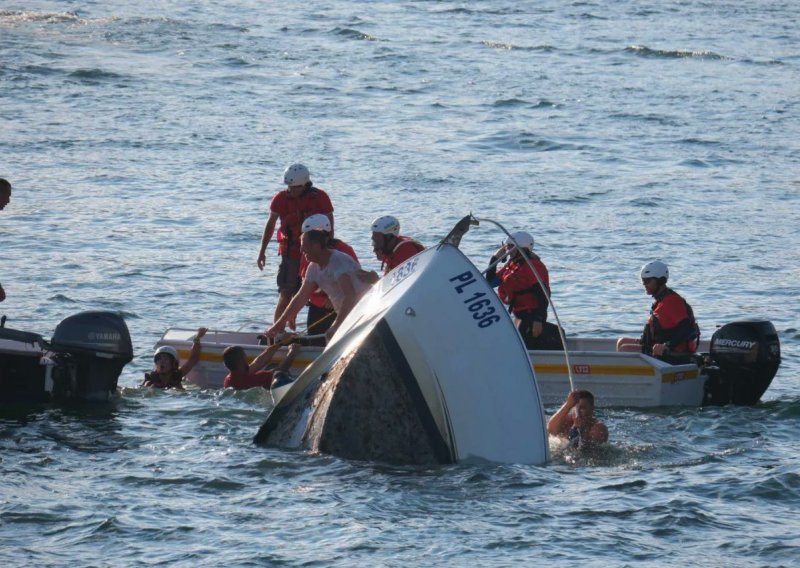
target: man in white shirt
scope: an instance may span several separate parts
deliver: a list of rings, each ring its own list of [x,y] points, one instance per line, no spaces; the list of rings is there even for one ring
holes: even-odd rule
[[[336,318],[325,334],[327,339],[331,338],[352,309],[369,288],[368,284],[359,277],[361,270],[360,264],[347,254],[327,247],[328,235],[321,231],[313,230],[301,234],[301,249],[310,263],[300,289],[294,296],[284,311],[276,320],[273,326],[267,330],[266,335],[273,337],[284,330],[287,323],[294,320],[311,295],[318,287],[328,295],[336,313]]]

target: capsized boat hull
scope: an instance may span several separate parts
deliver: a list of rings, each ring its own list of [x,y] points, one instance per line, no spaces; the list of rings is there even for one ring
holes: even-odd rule
[[[328,452],[348,458],[409,463],[444,463],[477,461],[542,464],[550,459],[544,414],[534,374],[521,340],[503,306],[479,271],[456,247],[448,244],[423,251],[378,282],[351,312],[326,348],[301,374],[275,406],[256,437],[257,443]],[[424,456],[418,454],[421,437],[426,440]],[[398,428],[408,435],[397,435]]]

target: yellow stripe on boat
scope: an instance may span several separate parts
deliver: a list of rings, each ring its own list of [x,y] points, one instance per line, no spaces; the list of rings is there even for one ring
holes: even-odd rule
[[[622,376],[655,376],[655,371],[652,367],[643,365],[635,366],[607,365],[585,364],[575,364],[573,367],[573,375],[599,375]],[[533,364],[534,370],[537,374],[550,374],[567,375],[567,368],[566,364]]]

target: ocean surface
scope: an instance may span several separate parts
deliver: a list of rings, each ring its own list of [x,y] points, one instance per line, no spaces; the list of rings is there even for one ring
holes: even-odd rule
[[[701,566],[797,566],[800,561],[800,322],[800,5],[789,1],[386,1],[131,0],[91,1],[3,0],[0,4],[0,175],[13,183],[12,201],[0,215],[0,280],[9,298],[0,305],[8,326],[49,335],[61,319],[85,309],[122,311],[132,334],[136,357],[123,371],[119,400],[101,405],[0,407],[0,565],[5,566]],[[248,321],[270,321],[275,304],[276,248],[270,244],[267,268],[259,273],[255,260],[271,197],[280,189],[285,166],[302,161],[334,203],[337,234],[356,248],[366,268],[378,268],[371,254],[369,224],[378,215],[398,215],[404,232],[432,245],[468,212],[532,234],[551,275],[554,301],[568,335],[638,334],[650,305],[637,276],[641,264],[658,257],[670,264],[672,285],[692,303],[705,339],[718,325],[745,316],[772,320],[782,341],[783,364],[761,403],[754,407],[603,409],[612,443],[593,455],[574,455],[555,446],[549,466],[497,465],[399,467],[254,447],[250,441],[272,404],[263,391],[155,392],[138,388],[159,337],[170,326],[236,329]],[[465,237],[461,249],[483,266],[503,235],[485,223]]]

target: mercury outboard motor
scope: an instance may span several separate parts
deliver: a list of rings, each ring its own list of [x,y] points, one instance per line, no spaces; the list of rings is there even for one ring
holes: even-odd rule
[[[53,397],[86,400],[107,400],[109,396],[116,392],[118,379],[125,364],[133,359],[133,351],[129,331],[123,318],[118,313],[103,311],[87,311],[70,316],[58,324],[49,345],[49,350],[55,364],[52,369]]]
[[[704,405],[722,405],[731,403],[738,405],[752,405],[758,402],[771,383],[781,362],[779,341],[776,329],[771,322],[764,320],[749,319],[732,322],[719,328],[712,336],[709,356],[711,363],[704,368],[709,377],[705,386]]]

